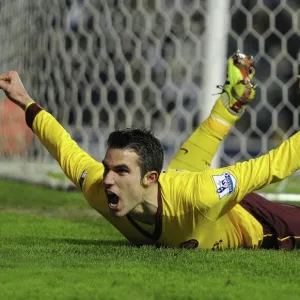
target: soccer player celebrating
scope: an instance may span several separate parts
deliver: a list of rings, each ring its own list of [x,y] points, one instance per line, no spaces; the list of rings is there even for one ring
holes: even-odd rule
[[[251,81],[254,71],[251,59],[239,54],[229,58],[228,79],[223,88],[223,92],[212,111],[211,115],[199,128],[183,146],[188,158],[191,154],[198,161],[202,161],[194,172],[170,170],[162,173],[163,157],[163,150],[159,141],[148,130],[134,129],[117,130],[111,133],[107,142],[108,147],[103,162],[97,162],[79,147],[55,119],[32,100],[23,85],[17,73],[13,71],[0,75],[0,87],[6,94],[9,99],[24,110],[27,123],[53,157],[57,160],[65,173],[82,191],[89,204],[117,228],[128,240],[137,245],[154,244],[158,246],[212,249],[237,248],[280,248],[291,249],[299,245],[298,240],[300,233],[300,208],[271,203],[252,192],[274,182],[284,179],[300,167],[298,151],[300,144],[300,133],[295,134],[277,148],[258,158],[224,168],[216,169],[206,169],[220,142],[242,112],[244,105],[253,99],[255,91]],[[200,157],[205,151],[197,141],[194,151],[191,146],[198,136],[204,138],[212,137],[208,147],[210,154]],[[171,166],[192,164],[178,154]]]

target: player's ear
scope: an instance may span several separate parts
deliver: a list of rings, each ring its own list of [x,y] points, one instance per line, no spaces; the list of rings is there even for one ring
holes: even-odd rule
[[[154,183],[157,182],[159,176],[157,172],[155,171],[150,171],[148,172],[147,172],[143,178],[142,183],[145,187],[149,186]]]

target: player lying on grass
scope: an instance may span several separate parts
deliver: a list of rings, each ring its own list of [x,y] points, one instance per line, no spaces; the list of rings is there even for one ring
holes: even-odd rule
[[[24,110],[27,123],[53,157],[57,160],[67,176],[81,189],[89,204],[117,228],[128,240],[137,245],[152,244],[159,246],[213,249],[234,248],[249,248],[270,247],[290,249],[298,245],[297,235],[300,230],[300,212],[298,208],[270,203],[251,192],[287,177],[300,167],[300,161],[297,149],[300,145],[300,136],[298,132],[276,149],[261,157],[229,167],[195,172],[170,170],[166,173],[161,173],[163,162],[163,150],[159,141],[148,131],[140,129],[128,129],[111,132],[107,142],[108,146],[104,161],[97,162],[81,149],[55,119],[33,101],[23,86],[16,71],[0,75],[0,88],[4,90],[8,98]],[[199,164],[199,169],[204,169],[210,162],[219,144],[237,118],[244,104],[253,99],[255,93],[251,80],[254,74],[251,59],[239,55],[240,63],[235,56],[229,59],[228,80],[224,87],[224,91],[216,103],[209,118],[203,122],[184,147],[188,147],[187,157],[193,156],[193,165]],[[197,139],[197,135],[209,144],[202,148],[198,148],[197,153],[190,146]],[[180,160],[183,165],[190,164],[189,159],[182,160],[179,154],[171,166],[179,165]],[[204,155],[208,148],[209,155]]]

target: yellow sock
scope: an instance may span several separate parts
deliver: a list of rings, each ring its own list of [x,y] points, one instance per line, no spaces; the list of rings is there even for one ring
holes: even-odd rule
[[[228,97],[227,94],[222,94],[218,99],[212,110],[211,115],[205,120],[201,124],[183,144],[169,165],[168,169],[181,169],[191,171],[202,171],[209,168],[212,160],[218,150],[219,146],[234,124],[239,119],[240,115],[232,113],[224,106],[222,97]]]

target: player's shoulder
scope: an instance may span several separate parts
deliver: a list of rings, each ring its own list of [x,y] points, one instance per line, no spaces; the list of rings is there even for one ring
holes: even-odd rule
[[[188,178],[195,175],[196,173],[197,172],[186,171],[188,170],[176,169],[170,169],[163,171],[160,175],[159,180],[161,183],[164,182],[174,182],[174,183],[183,179],[184,178]]]
[[[202,181],[206,181],[208,177],[212,177],[210,173],[211,169],[200,171],[199,172],[191,171],[180,169],[169,169],[163,172],[162,172],[159,178],[159,181],[161,185],[168,186],[171,188],[172,186],[181,189],[188,186],[193,186],[194,184],[198,184]]]
[[[89,164],[83,169],[79,178],[79,185],[82,190],[84,185],[85,186],[89,187],[95,183],[96,182],[102,183],[104,171],[104,167],[102,163],[97,161],[93,161]]]
[[[163,170],[161,174],[161,175],[166,176],[177,176],[181,174],[185,174],[192,173],[192,172],[182,169],[172,169],[168,168],[167,170]]]
[[[197,172],[193,172],[184,170],[169,169],[160,175],[159,181],[161,188],[164,203],[168,203],[164,207],[164,215],[175,216],[183,215],[188,212],[192,209],[193,202],[191,201],[189,196],[193,190],[194,186],[194,180],[197,176]]]

